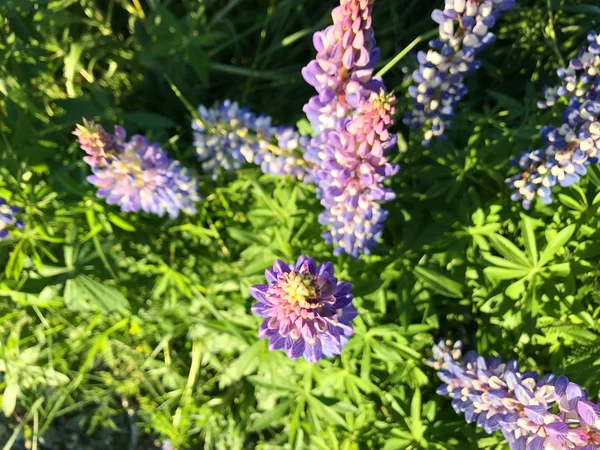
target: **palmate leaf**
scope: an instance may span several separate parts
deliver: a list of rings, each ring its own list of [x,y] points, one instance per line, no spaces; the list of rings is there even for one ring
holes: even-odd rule
[[[522,237],[527,252],[529,256],[530,261],[535,265],[538,260],[538,254],[536,241],[535,236],[535,220],[525,214],[521,214],[522,219],[521,223]]]
[[[489,235],[489,239],[494,249],[499,253],[505,258],[516,263],[525,267],[531,267],[532,263],[531,262],[525,253],[521,250],[513,243],[506,238],[498,234]]]
[[[67,280],[65,287],[64,298],[65,305],[70,309],[74,311],[86,311],[117,312],[121,314],[128,314],[130,311],[130,306],[126,298],[116,289],[100,283],[85,275],[81,274],[74,278]]]
[[[461,284],[434,270],[423,266],[417,266],[413,269],[416,276],[429,288],[445,296],[455,298],[460,298],[462,295],[462,288]]]
[[[539,266],[544,266],[551,261],[558,251],[566,245],[569,241],[574,233],[576,228],[576,224],[571,224],[560,231],[547,245],[540,255]]]

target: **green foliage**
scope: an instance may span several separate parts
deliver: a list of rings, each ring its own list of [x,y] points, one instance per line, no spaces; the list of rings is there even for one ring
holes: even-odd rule
[[[501,436],[488,436],[464,422],[436,392],[436,374],[423,363],[433,342],[441,336],[464,340],[466,347],[516,360],[533,371],[565,373],[596,396],[600,386],[600,349],[599,172],[594,168],[581,184],[562,191],[554,204],[523,214],[504,186],[510,158],[536,141],[541,124],[557,122],[556,112],[538,113],[534,105],[544,83],[552,83],[555,68],[578,50],[588,30],[599,26],[598,8],[581,0],[523,1],[499,23],[499,42],[484,53],[485,67],[469,81],[470,93],[447,141],[426,149],[400,125],[400,151],[392,156],[403,167],[391,186],[397,193],[382,241],[373,255],[356,260],[332,257],[316,218],[321,210],[312,189],[290,179],[272,178],[253,166],[213,181],[209,173],[200,175],[203,198],[195,216],[161,220],[144,214],[126,215],[96,199],[71,131],[82,116],[125,125],[132,132],[147,132],[175,157],[197,170],[189,125],[194,105],[230,97],[289,124],[302,119],[301,108],[311,94],[299,71],[313,56],[309,35],[327,24],[334,2],[283,0],[179,0],[4,0],[0,10],[0,194],[24,209],[25,229],[0,245],[0,393],[4,419],[0,420],[0,439],[6,449],[149,449],[168,438],[176,448],[298,450],[505,448]],[[264,280],[264,271],[276,258],[291,261],[304,252],[320,261],[334,260],[339,278],[352,281],[360,315],[355,321],[356,332],[340,357],[313,365],[287,359],[282,352],[271,352],[255,334],[260,320],[252,314],[249,287]],[[429,2],[376,0],[374,22],[384,64],[418,36],[432,29]],[[402,98],[413,63],[407,59],[386,74],[386,81]],[[401,98],[399,111],[410,104]]]

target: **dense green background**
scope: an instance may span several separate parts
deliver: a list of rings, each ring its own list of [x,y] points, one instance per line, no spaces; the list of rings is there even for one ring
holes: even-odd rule
[[[573,0],[523,0],[497,24],[498,42],[483,53],[484,68],[468,81],[470,92],[447,142],[426,149],[400,124],[399,150],[391,157],[403,167],[391,184],[399,197],[387,206],[391,214],[377,254],[354,261],[347,257],[333,258],[339,278],[352,281],[360,316],[355,321],[356,333],[340,357],[313,365],[288,360],[282,352],[270,353],[255,332],[261,320],[250,313],[249,285],[263,281],[263,271],[277,257],[290,262],[303,252],[321,261],[332,260],[331,249],[320,240],[319,205],[313,190],[294,180],[267,176],[251,166],[216,180],[200,172],[202,199],[197,216],[164,221],[144,214],[126,215],[94,197],[94,188],[84,180],[89,171],[70,132],[82,117],[95,118],[109,128],[116,122],[159,141],[170,154],[196,170],[188,107],[229,97],[290,125],[303,118],[301,107],[314,92],[300,77],[300,70],[314,55],[310,35],[328,24],[335,0],[258,0],[2,0],[0,14],[0,193],[25,209],[26,230],[0,247],[0,384],[1,402],[9,417],[0,420],[0,447],[55,450],[148,449],[169,438],[177,448],[233,449],[503,449],[502,436],[488,436],[452,412],[449,400],[435,396],[436,374],[422,362],[438,337],[457,339],[487,355],[515,358],[530,371],[565,373],[596,396],[600,387],[600,279],[598,222],[600,171],[594,168],[582,184],[560,191],[554,204],[523,214],[502,182],[510,170],[509,158],[539,142],[539,126],[560,123],[560,109],[539,113],[535,105],[545,83],[555,82],[555,69],[584,45],[587,31],[600,25],[600,7]],[[435,28],[428,14],[443,1],[376,0],[373,21],[384,64],[417,37]],[[386,84],[399,96],[399,117],[409,106],[405,90],[415,62],[409,56],[385,75]]]

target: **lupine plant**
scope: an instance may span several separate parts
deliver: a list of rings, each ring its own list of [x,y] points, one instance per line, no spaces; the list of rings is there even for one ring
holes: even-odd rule
[[[83,159],[90,167],[93,173],[87,180],[98,187],[96,195],[101,198],[106,198],[107,204],[118,204],[123,212],[136,212],[142,210],[162,217],[166,214],[175,219],[182,210],[191,215],[196,212],[193,202],[199,200],[196,181],[180,163],[168,157],[167,152],[161,149],[158,143],[150,144],[146,136],[134,135],[126,142],[126,132],[122,127],[116,126],[114,134],[107,133],[100,125],[85,121],[83,125],[78,125],[74,132],[82,149],[88,154]]]
[[[218,175],[218,170],[233,171],[239,169],[246,163],[254,163],[260,165],[263,173],[277,175],[290,175],[302,179],[306,169],[304,161],[295,152],[305,149],[309,138],[301,135],[293,128],[284,126],[274,126],[270,117],[262,115],[256,115],[247,108],[241,108],[237,102],[226,100],[221,104],[217,104],[208,110],[204,105],[198,108],[199,117],[193,121],[194,141],[198,157],[205,171]]]
[[[600,85],[598,74],[600,63],[600,37],[592,30],[587,35],[588,45],[587,49],[583,49],[570,62],[568,68],[560,68],[557,73],[562,83],[558,88],[547,88],[545,93],[546,99],[538,103],[539,108],[547,108],[555,105],[559,97],[566,97],[568,102],[562,113],[562,123],[560,127],[544,126],[540,133],[545,146],[541,149],[526,151],[513,161],[514,165],[522,172],[509,178],[505,181],[514,191],[512,196],[513,200],[522,200],[523,208],[528,209],[537,197],[546,205],[552,201],[552,189],[556,184],[566,188],[579,181],[587,172],[587,166],[598,163],[597,153],[600,145],[600,105],[597,91]]]
[[[181,1],[1,0],[0,5],[0,342],[0,450],[275,450],[587,450],[600,449],[600,263],[600,201],[598,71],[600,67],[599,10],[590,0],[331,0]]]
[[[490,30],[495,24],[501,13],[514,7],[516,0],[445,0],[445,10],[434,9],[431,17],[439,26],[439,37],[429,43],[430,49],[427,53],[419,52],[418,56],[419,68],[412,73],[414,83],[408,90],[413,102],[412,109],[405,115],[404,122],[412,128],[416,129],[423,128],[424,138],[422,144],[427,146],[434,137],[444,137],[446,129],[450,126],[458,105],[467,93],[468,89],[464,83],[465,77],[471,75],[482,66],[482,61],[474,57],[495,41],[495,36]]]
[[[440,341],[433,349],[434,358],[428,362],[439,370],[438,377],[445,383],[436,390],[440,395],[449,395],[452,399],[452,405],[457,412],[464,414],[467,422],[475,422],[487,432],[502,431],[512,449],[594,449],[600,447],[600,404],[589,401],[587,392],[563,375],[547,374],[539,378],[536,372],[520,372],[517,361],[502,362],[500,357],[486,359],[474,352],[469,352],[462,358],[460,342],[451,344]],[[556,403],[556,411],[550,410]]]
[[[289,359],[296,359],[302,355],[308,362],[316,362],[324,356],[332,357],[341,353],[343,347],[354,332],[351,323],[358,313],[352,304],[351,283],[339,281],[334,277],[334,268],[331,262],[324,263],[317,266],[315,260],[302,255],[294,265],[288,265],[277,259],[272,268],[264,272],[269,285],[256,285],[251,288],[251,294],[259,302],[251,308],[253,313],[265,319],[259,329],[259,338],[269,338],[269,350],[284,349]]]

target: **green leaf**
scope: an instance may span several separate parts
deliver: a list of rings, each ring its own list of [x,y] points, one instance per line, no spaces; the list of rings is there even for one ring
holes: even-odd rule
[[[579,212],[583,212],[586,210],[586,206],[578,202],[570,196],[565,194],[559,194],[558,197],[559,200],[562,204],[571,209]]]
[[[535,265],[538,259],[538,255],[536,242],[535,235],[535,228],[534,219],[524,214],[521,214],[522,220],[521,224],[522,232],[522,236],[526,250],[530,257],[533,264]]]
[[[422,281],[424,285],[445,296],[453,298],[458,298],[462,297],[462,285],[459,283],[432,269],[421,266],[415,266],[413,270],[416,276]]]
[[[519,264],[526,267],[531,267],[531,263],[527,257],[527,255],[514,244],[510,241],[504,237],[498,234],[494,234],[489,236],[492,245],[502,256]]]
[[[547,265],[547,269],[554,275],[561,277],[567,277],[571,272],[571,264],[567,262],[563,263],[555,264],[548,266]]]
[[[270,410],[262,414],[252,422],[252,423],[248,428],[249,431],[254,432],[279,424],[281,419],[288,413],[292,404],[292,400],[285,400]]]
[[[491,279],[499,281],[525,277],[529,273],[529,269],[513,269],[497,267],[490,266],[484,269],[484,273]]]
[[[18,396],[20,392],[20,388],[18,383],[14,382],[9,382],[6,387],[2,397],[2,410],[6,417],[10,417],[15,409]]]
[[[236,228],[231,227],[226,229],[231,238],[243,244],[255,244],[266,245],[264,239],[256,233],[254,233]]]
[[[346,429],[349,429],[344,418],[331,407],[318,400],[317,398],[311,395],[307,395],[307,402],[311,409],[313,409],[322,419],[338,425]]]
[[[505,291],[506,295],[510,298],[514,300],[521,299],[526,291],[525,284],[525,280],[521,279],[509,285]]]
[[[420,441],[423,437],[423,425],[421,419],[421,414],[422,404],[421,393],[420,388],[417,387],[413,395],[411,402],[411,430],[415,440]]]
[[[552,260],[554,256],[559,250],[565,246],[572,236],[576,229],[576,224],[571,224],[562,230],[551,240],[543,251],[540,257],[539,264],[540,268],[541,267],[545,266],[548,262]]]
[[[483,258],[490,263],[497,266],[508,269],[523,270],[530,271],[530,266],[524,266],[518,263],[487,253],[483,253]]]
[[[69,52],[64,59],[64,75],[66,82],[66,86],[69,97],[75,97],[76,93],[74,87],[74,80],[75,76],[78,72],[80,67],[80,61],[81,55],[85,47],[84,45],[76,42],[71,43]]]
[[[126,231],[132,232],[137,230],[136,229],[132,224],[131,224],[118,216],[111,212],[112,213],[108,213],[108,217],[109,221],[118,227]]]
[[[106,286],[85,275],[79,275],[75,278],[66,281],[64,297],[65,304],[69,309],[77,311],[88,311],[117,312],[124,314],[128,313],[130,309],[128,301],[119,291],[114,288]]]

